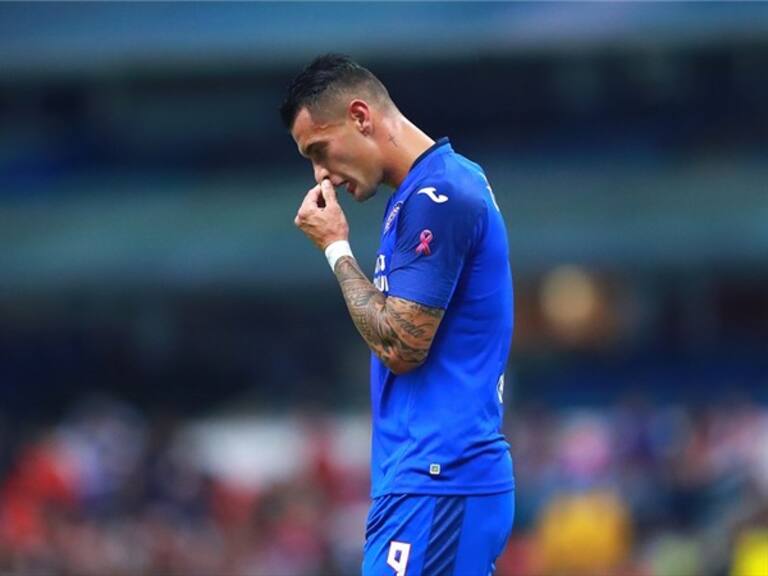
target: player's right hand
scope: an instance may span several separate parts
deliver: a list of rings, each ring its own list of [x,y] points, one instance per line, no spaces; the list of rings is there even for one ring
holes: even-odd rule
[[[294,221],[295,225],[305,233],[320,250],[324,250],[331,243],[338,240],[348,240],[349,229],[346,217],[338,201],[334,187],[329,179],[324,179],[321,183],[308,191],[298,211]]]

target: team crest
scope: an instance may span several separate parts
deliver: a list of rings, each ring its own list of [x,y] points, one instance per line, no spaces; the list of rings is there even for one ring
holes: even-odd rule
[[[388,231],[392,225],[402,206],[403,202],[399,201],[394,205],[386,219],[384,228],[384,232]]]

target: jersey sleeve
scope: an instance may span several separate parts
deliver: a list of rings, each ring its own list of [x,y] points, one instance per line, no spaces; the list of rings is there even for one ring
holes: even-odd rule
[[[426,306],[445,309],[450,301],[466,262],[482,233],[485,225],[486,207],[480,194],[445,183],[422,188],[410,196],[403,207],[397,225],[397,238],[391,260],[389,275],[389,295],[417,302]]]

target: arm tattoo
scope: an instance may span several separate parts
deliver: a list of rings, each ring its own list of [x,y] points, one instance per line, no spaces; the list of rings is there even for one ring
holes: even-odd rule
[[[434,336],[444,313],[442,309],[428,307],[404,299],[386,296],[373,286],[360,269],[355,259],[347,256],[339,259],[334,272],[340,284],[343,295],[354,324],[372,351],[395,373],[404,372],[421,364],[426,358]]]

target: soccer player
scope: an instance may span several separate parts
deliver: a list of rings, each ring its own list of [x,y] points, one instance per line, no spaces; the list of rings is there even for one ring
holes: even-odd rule
[[[506,229],[490,185],[481,167],[455,152],[447,138],[434,141],[399,112],[384,86],[370,71],[345,56],[330,54],[318,57],[291,82],[280,113],[301,154],[312,162],[316,185],[307,192],[294,222],[325,255],[337,279],[353,322],[371,350],[372,456],[372,502],[367,521],[362,572],[366,576],[396,575],[401,576],[437,575],[488,576],[508,539],[514,518],[514,478],[509,446],[501,432],[504,377],[512,333],[513,302]],[[384,215],[373,283],[364,275],[349,246],[349,226],[334,189],[343,186],[359,202],[372,197],[381,183],[394,189]]]

